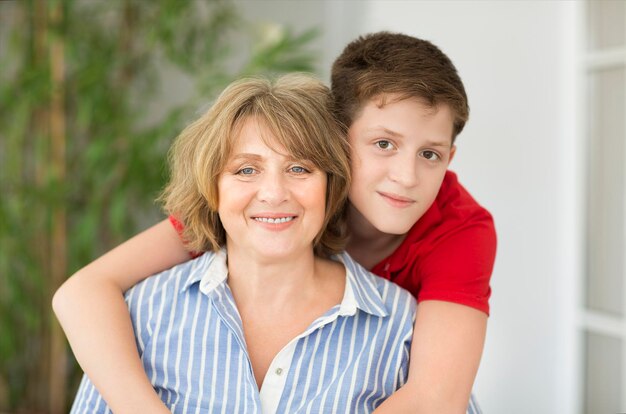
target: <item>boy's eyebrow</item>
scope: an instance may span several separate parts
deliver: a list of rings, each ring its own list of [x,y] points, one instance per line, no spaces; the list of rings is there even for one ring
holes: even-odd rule
[[[380,126],[376,127],[373,127],[368,129],[368,131],[374,132],[381,131],[388,135],[395,137],[402,137],[402,134],[396,132],[384,127]]]
[[[367,131],[374,132],[381,131],[390,136],[402,139],[403,135],[397,132],[393,131],[381,126],[377,127],[371,128]],[[428,140],[425,144],[426,146],[435,147],[441,147],[448,148],[451,146],[449,142],[442,141]]]
[[[439,147],[450,148],[451,144],[448,142],[431,141],[427,141],[425,144],[426,146],[433,147]]]

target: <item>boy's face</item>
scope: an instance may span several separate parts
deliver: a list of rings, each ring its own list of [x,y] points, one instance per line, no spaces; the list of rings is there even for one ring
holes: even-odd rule
[[[350,203],[378,231],[390,234],[404,234],[417,222],[435,200],[448,166],[454,155],[456,147],[452,146],[453,115],[447,104],[432,108],[415,99],[407,99],[396,101],[390,96],[387,104],[381,107],[379,98],[371,100],[366,104],[349,129],[348,134],[352,158],[352,183],[349,194]]]

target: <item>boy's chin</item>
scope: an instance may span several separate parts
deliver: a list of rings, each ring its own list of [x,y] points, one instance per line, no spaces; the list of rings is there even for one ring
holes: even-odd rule
[[[398,220],[387,221],[383,220],[376,220],[376,222],[371,222],[377,230],[383,233],[393,235],[403,235],[408,233],[415,221],[411,220],[404,221]]]

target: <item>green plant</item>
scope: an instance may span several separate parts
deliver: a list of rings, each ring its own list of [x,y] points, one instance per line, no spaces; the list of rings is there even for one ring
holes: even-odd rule
[[[224,1],[136,0],[108,1],[31,0],[0,4],[0,24],[6,28],[0,42],[0,210],[0,411],[66,412],[68,396],[75,390],[78,371],[69,356],[64,338],[50,311],[51,294],[69,274],[159,217],[153,201],[166,179],[165,155],[171,141],[193,115],[195,108],[240,75],[312,70],[314,60],[308,44],[316,35],[314,29],[296,34],[285,28],[271,29],[272,36],[259,36],[258,29],[241,19],[231,2]],[[183,104],[171,106],[155,120],[150,104],[159,94],[164,66],[193,80],[195,95]]]

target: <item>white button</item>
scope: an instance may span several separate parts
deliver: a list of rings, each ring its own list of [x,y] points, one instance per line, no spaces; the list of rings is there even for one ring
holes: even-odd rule
[[[276,375],[280,375],[279,376],[282,374],[283,370],[281,368],[277,368],[275,371]]]

